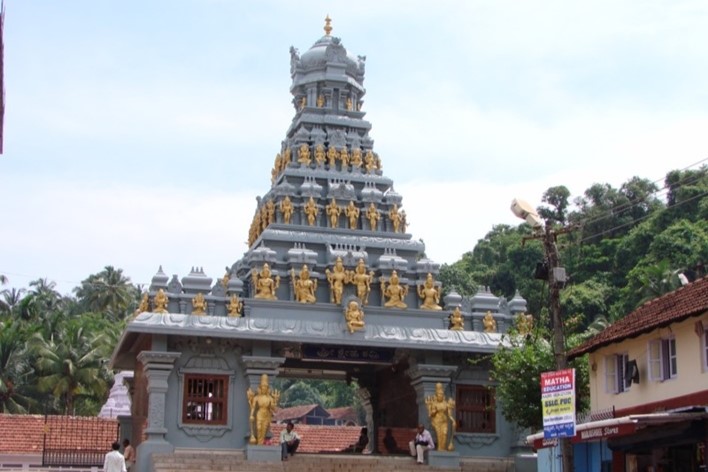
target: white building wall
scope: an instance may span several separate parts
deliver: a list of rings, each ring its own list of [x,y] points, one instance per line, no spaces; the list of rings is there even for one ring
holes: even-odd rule
[[[614,408],[623,409],[650,403],[659,402],[675,397],[708,390],[708,370],[705,366],[705,339],[696,328],[696,322],[700,322],[708,331],[708,312],[701,316],[688,319],[634,338],[629,339],[599,349],[589,355],[590,370],[591,410],[595,411]],[[675,378],[660,381],[650,380],[649,371],[649,342],[655,339],[672,337],[676,338],[677,374]],[[608,392],[606,384],[606,357],[623,353],[627,353],[630,360],[636,360],[638,365],[640,381],[631,385],[627,392],[617,393]]]

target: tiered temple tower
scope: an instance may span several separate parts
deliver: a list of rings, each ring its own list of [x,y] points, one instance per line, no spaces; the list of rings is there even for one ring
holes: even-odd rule
[[[442,299],[438,264],[424,257],[424,245],[409,235],[403,201],[382,169],[385,157],[377,154],[363,108],[365,57],[350,55],[332,31],[328,17],[324,35],[302,56],[295,47],[290,50],[294,118],[276,152],[268,191],[258,198],[248,236],[248,250],[241,259],[226,267],[226,274],[215,281],[197,267],[182,279],[157,271],[134,319],[128,324],[111,361],[116,369],[134,370],[132,414],[129,427],[134,443],[146,437],[138,449],[139,470],[151,470],[149,455],[182,447],[219,449],[244,448],[249,434],[247,389],[258,390],[260,381],[279,376],[357,380],[374,446],[385,428],[409,429],[429,420],[429,399],[440,392],[457,402],[457,429],[450,443],[464,456],[509,457],[517,441],[495,404],[485,355],[496,351],[508,326],[526,310],[526,302],[518,295],[508,302],[483,289],[467,300],[453,292]]]
[[[367,300],[359,300],[372,306],[383,306],[386,301],[381,294],[381,282],[386,283],[396,270],[400,285],[410,287],[403,303],[412,308],[418,308],[422,301],[416,293],[415,286],[424,284],[427,274],[437,276],[440,266],[422,257],[424,246],[407,233],[406,213],[402,206],[402,197],[394,191],[392,180],[384,176],[381,157],[375,152],[373,139],[368,135],[372,125],[365,119],[363,110],[365,56],[350,56],[339,39],[331,35],[331,26],[327,20],[324,35],[306,52],[300,56],[297,49],[290,48],[293,104],[295,116],[276,155],[271,173],[271,189],[258,202],[249,231],[249,250],[243,259],[233,266],[230,273],[246,282],[246,295],[255,295],[252,276],[268,263],[273,276],[280,276],[281,283],[276,293],[278,300],[295,300],[292,273],[298,278],[303,265],[307,265],[311,278],[318,281],[316,303],[326,303],[333,300],[326,274],[338,271],[337,260],[349,274],[363,260],[364,272],[376,274],[369,282],[372,290]],[[345,277],[342,297],[357,293]]]

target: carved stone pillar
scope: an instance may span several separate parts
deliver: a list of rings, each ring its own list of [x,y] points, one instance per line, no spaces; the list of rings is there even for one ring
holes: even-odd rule
[[[148,389],[148,426],[145,432],[147,436],[147,441],[165,441],[164,437],[167,431],[165,427],[165,406],[166,394],[168,387],[168,378],[173,369],[174,362],[181,356],[181,353],[169,352],[147,351],[142,351],[136,358],[143,364],[145,376],[148,380],[147,391]]]
[[[143,351],[138,354],[137,359],[143,366],[143,371],[147,380],[148,406],[147,427],[144,432],[148,438],[137,447],[137,470],[152,470],[151,457],[153,453],[173,452],[174,448],[165,438],[167,431],[165,424],[166,395],[168,388],[168,378],[173,369],[174,363],[182,354],[175,352],[151,351]]]
[[[368,388],[361,387],[356,391],[357,396],[360,400],[365,413],[365,423],[367,427],[369,440],[366,450],[370,452],[375,451],[377,438],[374,420],[374,410],[371,397],[371,394]]]
[[[241,359],[244,368],[244,372],[248,382],[249,386],[252,390],[257,391],[262,374],[267,374],[270,382],[277,376],[278,371],[278,367],[284,363],[285,357],[254,356],[247,356],[243,355]]]
[[[418,422],[430,427],[430,422],[425,401],[426,397],[433,395],[435,392],[435,385],[440,382],[444,387],[448,386],[451,377],[458,368],[455,366],[450,366],[431,364],[412,364],[410,368],[406,372],[411,380],[411,384],[416,392],[416,400],[418,407]]]

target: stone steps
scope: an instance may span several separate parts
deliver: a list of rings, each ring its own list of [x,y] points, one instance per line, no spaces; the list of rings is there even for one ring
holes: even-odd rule
[[[243,451],[214,452],[198,451],[180,451],[170,454],[157,454],[153,456],[156,472],[205,472],[209,471],[240,472],[361,472],[384,471],[407,472],[506,472],[513,469],[513,464],[507,461],[491,459],[464,459],[461,467],[457,469],[445,469],[416,464],[412,458],[403,456],[365,455],[298,454],[289,458],[288,462],[247,462]]]

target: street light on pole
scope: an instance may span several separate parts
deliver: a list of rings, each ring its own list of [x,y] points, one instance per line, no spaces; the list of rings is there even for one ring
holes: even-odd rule
[[[565,348],[565,340],[560,312],[560,291],[567,279],[565,269],[559,266],[559,256],[556,244],[556,236],[569,231],[566,227],[559,230],[554,230],[549,222],[544,223],[534,208],[524,200],[514,199],[511,205],[512,212],[518,217],[524,220],[533,228],[534,234],[530,239],[542,239],[548,269],[547,274],[547,280],[549,284],[549,308],[551,317],[555,366],[558,371],[567,369],[567,360]],[[573,472],[573,454],[572,445],[568,438],[560,438],[560,449],[563,472]]]

